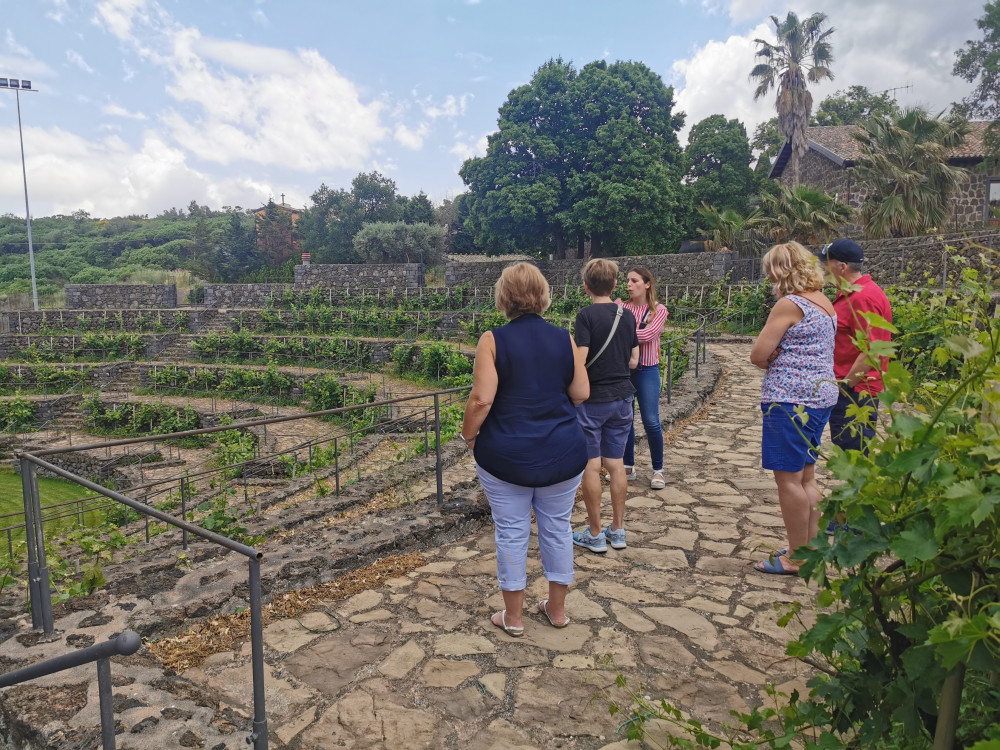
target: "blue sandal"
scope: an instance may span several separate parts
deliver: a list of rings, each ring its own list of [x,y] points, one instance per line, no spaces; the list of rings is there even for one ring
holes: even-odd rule
[[[798,569],[792,570],[785,569],[782,564],[780,558],[786,551],[779,551],[779,554],[770,559],[759,561],[754,566],[755,570],[762,573],[776,575],[793,575],[797,576],[799,572]]]

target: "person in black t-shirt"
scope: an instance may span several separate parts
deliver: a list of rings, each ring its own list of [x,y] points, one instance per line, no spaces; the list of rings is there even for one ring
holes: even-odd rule
[[[624,518],[627,484],[623,458],[628,436],[633,423],[633,398],[635,391],[630,379],[630,371],[638,365],[639,346],[634,315],[610,299],[619,274],[617,263],[604,259],[592,259],[583,268],[584,287],[593,302],[577,314],[574,341],[585,360],[590,381],[590,399],[576,407],[587,443],[588,461],[581,484],[590,527],[573,533],[574,544],[597,553],[606,552],[608,542],[615,549],[624,549],[626,545]],[[611,482],[612,522],[604,528],[601,524],[601,487],[600,470],[602,463],[609,473]]]

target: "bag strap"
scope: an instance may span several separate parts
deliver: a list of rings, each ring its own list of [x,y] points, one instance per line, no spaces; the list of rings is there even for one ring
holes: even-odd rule
[[[618,304],[615,318],[613,322],[611,330],[605,342],[598,352],[586,363],[585,367],[589,369],[594,363],[603,353],[610,343],[614,336],[623,312],[623,306]]]

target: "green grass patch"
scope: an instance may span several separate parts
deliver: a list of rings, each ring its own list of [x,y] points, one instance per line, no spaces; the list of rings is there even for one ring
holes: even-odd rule
[[[93,496],[93,492],[75,483],[66,480],[39,476],[39,495],[44,514],[48,516],[54,513],[66,516],[45,523],[46,538],[78,527],[79,519],[74,505],[46,512],[44,507]],[[18,513],[15,517],[0,518],[0,528],[6,528],[15,524],[23,524],[23,495],[20,475],[7,468],[0,468],[0,515]],[[84,514],[85,525],[92,526],[102,523],[104,519],[104,512],[91,511]],[[20,528],[11,533],[16,548],[18,540],[24,540],[24,530]],[[6,557],[6,532],[0,538],[0,557]]]

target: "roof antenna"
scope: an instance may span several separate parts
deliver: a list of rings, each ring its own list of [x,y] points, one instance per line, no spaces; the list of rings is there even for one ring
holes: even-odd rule
[[[913,85],[909,83],[905,85],[886,89],[882,91],[876,92],[875,91],[876,95],[891,94],[891,97],[894,103],[896,100],[896,91],[902,91],[912,89]]]

